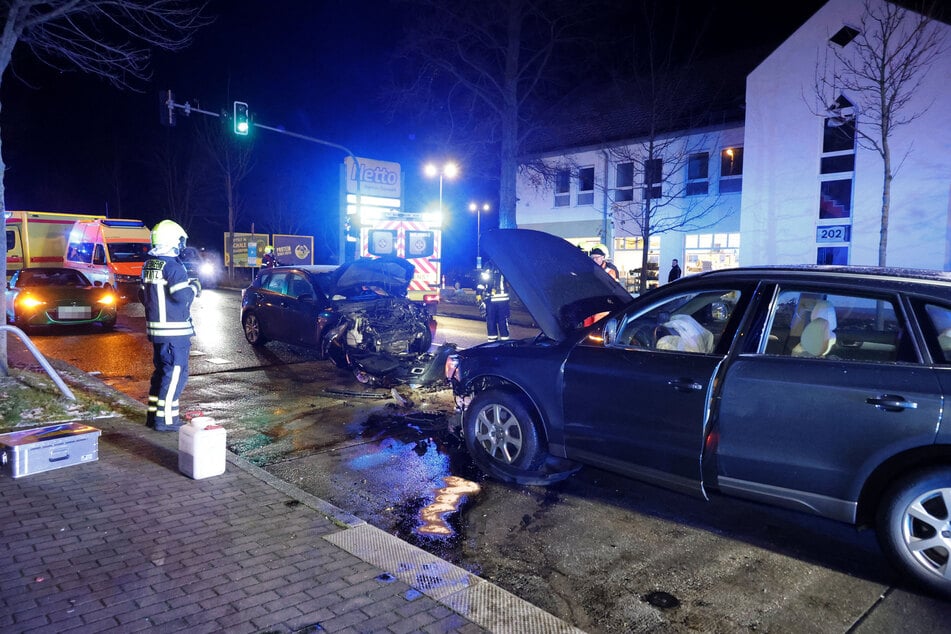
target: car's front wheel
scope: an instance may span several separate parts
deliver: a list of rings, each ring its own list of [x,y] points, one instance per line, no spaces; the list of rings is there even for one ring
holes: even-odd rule
[[[542,446],[538,422],[522,397],[506,389],[490,389],[475,396],[466,411],[464,429],[467,447],[477,465],[485,471],[501,480],[509,482],[523,482],[526,475],[538,474],[549,456]]]
[[[262,329],[262,325],[257,315],[252,312],[247,312],[243,319],[243,328],[246,339],[252,346],[263,346],[266,342]]]
[[[877,520],[877,531],[880,544],[895,566],[920,585],[946,597],[951,596],[951,467],[935,467],[910,474],[897,482],[888,489],[879,508]]]

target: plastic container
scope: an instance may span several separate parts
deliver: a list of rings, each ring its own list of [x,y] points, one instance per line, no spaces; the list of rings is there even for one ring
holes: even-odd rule
[[[187,424],[180,427],[178,439],[179,443],[179,470],[184,474],[194,479],[201,479],[218,475],[225,473],[226,463],[226,429],[217,423],[211,417],[201,416],[194,418]]]

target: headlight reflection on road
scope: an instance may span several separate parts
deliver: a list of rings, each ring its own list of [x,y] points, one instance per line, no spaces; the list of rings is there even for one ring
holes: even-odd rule
[[[223,340],[221,333],[235,328],[236,318],[224,309],[224,303],[222,295],[212,290],[203,290],[201,294],[194,302],[191,309],[191,313],[196,330],[195,341],[206,351],[212,350],[220,346]],[[193,348],[197,347],[193,342]]]
[[[417,531],[422,534],[446,537],[455,533],[445,520],[449,514],[457,511],[468,495],[472,495],[481,491],[480,486],[476,483],[457,476],[448,476],[443,479],[445,486],[437,490],[434,502],[420,510],[420,518],[422,522]]]

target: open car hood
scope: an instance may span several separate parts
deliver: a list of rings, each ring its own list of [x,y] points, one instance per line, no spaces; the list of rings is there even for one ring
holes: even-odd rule
[[[372,287],[384,290],[387,294],[397,297],[405,297],[414,273],[414,265],[403,258],[392,256],[383,256],[376,258],[364,257],[342,265],[331,274],[331,283],[330,296],[339,295],[350,296],[358,293],[364,287]]]
[[[485,233],[481,240],[483,250],[500,270],[543,333],[553,340],[562,341],[579,328],[583,320],[593,314],[612,311],[631,302],[633,298],[625,289],[580,249],[560,237],[538,231],[523,229],[496,229]]]

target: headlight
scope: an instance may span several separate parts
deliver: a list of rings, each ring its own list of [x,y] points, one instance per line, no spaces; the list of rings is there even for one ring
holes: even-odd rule
[[[200,265],[199,270],[200,273],[206,275],[212,275],[215,271],[215,265],[209,262],[205,262]]]
[[[26,309],[31,309],[36,308],[45,304],[45,302],[38,298],[31,295],[25,295],[17,298],[16,302],[19,307]]]
[[[116,303],[117,300],[114,294],[109,293],[109,294],[104,295],[97,300],[99,304],[106,306],[117,304]]]

